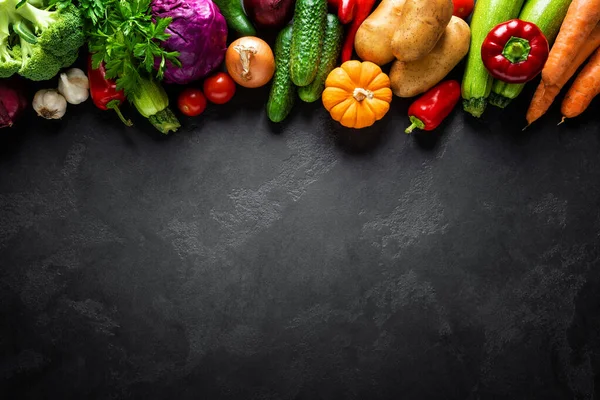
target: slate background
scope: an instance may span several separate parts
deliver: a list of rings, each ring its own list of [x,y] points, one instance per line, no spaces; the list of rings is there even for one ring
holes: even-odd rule
[[[183,119],[184,128],[170,138],[160,138],[146,122],[134,116],[136,127],[127,130],[112,114],[97,111],[90,103],[71,108],[63,122],[50,123],[29,114],[17,128],[0,135],[0,350],[1,392],[6,399],[499,399],[598,399],[600,395],[600,143],[598,102],[582,117],[557,128],[558,106],[538,124],[521,133],[531,89],[506,112],[490,111],[480,123],[457,110],[435,134],[405,136],[407,102],[395,98],[389,115],[372,128],[359,132],[346,131],[332,122],[320,104],[298,106],[284,126],[271,126],[264,113],[267,90],[241,90],[229,106],[211,106],[200,119]]]

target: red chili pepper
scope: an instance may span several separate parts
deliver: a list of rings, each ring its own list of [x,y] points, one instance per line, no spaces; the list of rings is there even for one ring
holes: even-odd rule
[[[404,131],[409,134],[416,128],[428,131],[432,130],[439,126],[455,107],[461,97],[461,87],[460,83],[454,80],[450,80],[441,83],[429,90],[414,102],[409,108],[408,112],[410,120],[412,124]]]
[[[342,48],[341,59],[342,63],[351,60],[354,49],[355,36],[360,26],[369,15],[374,7],[376,0],[357,0],[356,6],[355,17],[347,32],[346,38]]]
[[[339,19],[342,24],[349,24],[354,19],[355,13],[355,7],[357,0],[328,0],[329,5],[337,14]]]
[[[100,109],[105,111],[110,109],[115,111],[123,123],[128,126],[133,126],[132,122],[124,117],[120,111],[119,107],[126,99],[124,92],[121,90],[117,90],[117,86],[115,82],[105,77],[106,73],[104,63],[100,64],[99,68],[95,69],[93,67],[91,54],[88,58],[88,75],[90,90],[90,94],[95,105]]]
[[[532,79],[541,72],[548,57],[549,51],[548,41],[540,29],[533,23],[517,19],[513,19],[498,25],[489,32],[484,41],[481,50],[481,57],[486,68],[493,77],[506,83],[524,83]]]

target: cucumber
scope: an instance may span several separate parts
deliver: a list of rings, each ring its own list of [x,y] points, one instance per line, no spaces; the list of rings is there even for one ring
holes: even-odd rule
[[[320,60],[325,31],[327,8],[327,0],[296,0],[290,58],[290,62],[291,78],[295,85],[300,86],[307,86],[313,81],[316,75]]]
[[[291,80],[289,62],[293,28],[290,24],[278,34],[275,46],[275,57],[276,67],[267,105],[267,116],[273,122],[280,122],[284,120],[292,109],[295,99],[295,87]]]
[[[488,33],[498,24],[517,17],[525,0],[478,0],[475,5],[475,9],[471,21],[471,44],[462,85],[463,109],[476,117],[480,117],[483,113],[486,107],[488,97],[491,91],[493,83],[493,79],[488,73],[481,58],[481,48],[484,40]]]
[[[218,7],[226,21],[228,26],[242,36],[256,36],[257,32],[249,19],[244,12],[242,5],[241,0],[212,0]]]
[[[338,18],[332,14],[328,14],[326,23],[325,34],[319,66],[313,82],[306,86],[298,88],[298,94],[301,100],[305,102],[313,102],[319,100],[325,87],[325,82],[329,74],[335,67],[341,51],[343,34],[343,27]]]
[[[550,45],[554,42],[570,5],[572,0],[528,0],[519,15],[519,19],[534,23],[539,27],[546,37]],[[519,95],[526,84],[509,84],[495,79],[489,100],[490,104],[504,109],[509,103]]]

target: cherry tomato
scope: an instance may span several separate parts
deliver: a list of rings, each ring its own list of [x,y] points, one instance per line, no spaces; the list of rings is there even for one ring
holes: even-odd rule
[[[219,72],[205,79],[203,87],[207,99],[213,103],[218,104],[224,104],[230,101],[234,95],[236,90],[236,85],[234,81],[227,73]]]
[[[188,88],[181,92],[178,98],[178,107],[181,112],[185,115],[191,117],[198,116],[205,110],[207,103],[206,97],[203,94],[201,90],[192,88]]]
[[[453,15],[463,19],[465,19],[472,13],[474,6],[474,0],[453,0],[453,4],[454,8]]]

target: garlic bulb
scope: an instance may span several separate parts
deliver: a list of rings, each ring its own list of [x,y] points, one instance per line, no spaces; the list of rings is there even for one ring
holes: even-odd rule
[[[76,105],[82,103],[88,99],[89,95],[89,82],[88,78],[82,70],[76,68],[72,68],[59,75],[58,92],[63,95],[68,103]]]
[[[39,91],[35,94],[32,105],[38,116],[48,119],[60,119],[65,115],[67,106],[67,101],[56,89],[44,89]]]

